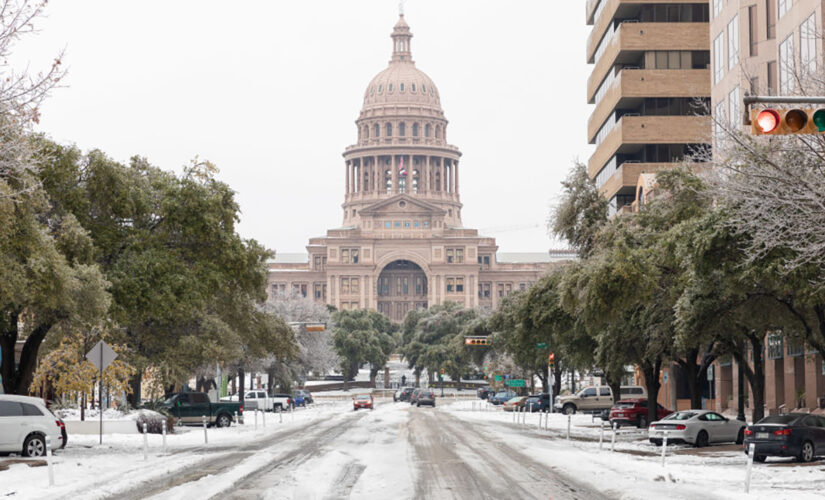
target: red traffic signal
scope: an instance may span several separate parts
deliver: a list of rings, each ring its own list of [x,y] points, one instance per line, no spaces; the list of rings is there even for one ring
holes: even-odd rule
[[[825,108],[817,109],[811,108],[797,109],[773,109],[751,110],[752,134],[757,135],[779,135],[802,134],[817,134],[825,132]]]
[[[489,339],[485,337],[465,337],[465,345],[477,346],[478,345],[490,345]]]

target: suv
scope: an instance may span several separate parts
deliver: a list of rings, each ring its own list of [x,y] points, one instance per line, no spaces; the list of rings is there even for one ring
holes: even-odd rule
[[[314,404],[313,398],[310,392],[306,389],[296,389],[295,392],[296,400],[298,396],[302,396],[304,401],[303,406],[306,406],[306,404]]]
[[[253,411],[257,410],[266,411],[271,411],[271,402],[265,390],[250,390],[245,392],[244,397],[244,408],[248,411]],[[221,402],[239,402],[239,394],[220,398]]]
[[[556,400],[555,408],[559,409],[566,414],[572,414],[578,411],[587,412],[599,412],[611,408],[614,403],[614,398],[610,387],[606,385],[600,386],[592,386],[584,388],[574,395],[559,396]],[[621,386],[621,391],[620,398],[631,398],[633,397],[646,399],[647,394],[644,388],[640,386]]]
[[[623,425],[635,425],[640,428],[647,428],[648,424],[648,401],[645,399],[633,398],[635,399],[624,399],[619,401],[611,408],[609,419],[611,425],[615,423],[619,427]],[[657,404],[657,415],[656,420],[660,420],[673,412]]]
[[[418,395],[416,402],[416,406],[419,407],[423,405],[429,405],[435,408],[435,394],[430,390],[422,390]]]
[[[27,457],[35,457],[46,456],[46,436],[50,437],[53,449],[62,448],[64,441],[62,423],[46,406],[44,401],[40,398],[12,395],[0,395],[0,453],[19,453]]]
[[[542,393],[538,394],[530,395],[526,401],[524,406],[528,409],[529,412],[545,412],[550,410],[550,397],[548,393]]]

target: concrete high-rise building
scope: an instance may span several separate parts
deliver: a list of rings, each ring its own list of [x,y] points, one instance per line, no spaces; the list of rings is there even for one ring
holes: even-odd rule
[[[709,6],[707,1],[619,0],[588,0],[586,7],[586,23],[593,26],[587,41],[586,52],[587,62],[594,65],[586,87],[588,102],[595,105],[587,126],[587,142],[597,145],[587,165],[590,177],[609,201],[611,214],[632,209],[634,203],[643,203],[646,189],[651,189],[655,172],[671,167],[699,148],[707,148],[710,142],[710,120],[708,114],[710,93]]]
[[[402,14],[392,32],[392,56],[388,66],[370,81],[364,92],[362,109],[356,121],[358,141],[344,150],[344,197],[342,226],[310,240],[306,254],[278,254],[269,267],[269,295],[297,293],[342,309],[374,309],[400,322],[408,311],[451,301],[467,307],[497,307],[501,298],[514,291],[527,288],[541,276],[552,262],[572,258],[575,253],[568,251],[520,254],[500,254],[494,238],[479,235],[476,229],[465,228],[462,223],[462,205],[459,194],[460,180],[466,173],[459,149],[447,142],[448,121],[441,106],[439,91],[434,82],[413,62],[411,49],[412,33]]]
[[[823,19],[825,12],[825,0],[711,0],[710,32],[712,69],[711,91],[713,115],[716,121],[729,124],[734,128],[741,126],[743,117],[742,97],[746,91],[758,95],[797,95],[809,75],[817,75],[821,83],[824,70]],[[798,407],[817,408],[825,404],[825,364],[821,354],[776,332],[766,334],[765,362],[766,372],[765,400],[767,412],[771,413],[783,408],[788,411]],[[715,392],[716,406],[721,409],[736,408],[739,390],[738,369],[735,360],[716,363]],[[752,401],[748,390],[746,398]]]

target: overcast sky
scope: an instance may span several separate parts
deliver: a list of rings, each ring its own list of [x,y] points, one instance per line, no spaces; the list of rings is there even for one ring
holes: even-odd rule
[[[66,0],[49,3],[38,36],[27,38],[16,50],[17,63],[44,69],[59,50],[65,47],[69,76],[44,106],[40,129],[59,142],[76,144],[84,151],[97,147],[121,162],[138,153],[160,167],[177,171],[195,155],[215,162],[221,170],[218,176],[235,190],[243,213],[238,232],[280,252],[304,252],[307,240],[341,224],[344,193],[344,148],[357,140],[355,124],[368,81],[387,66],[391,53],[390,33],[399,13],[397,0],[154,1]],[[552,246],[544,225],[573,159],[587,160],[592,148],[586,144],[586,121],[590,110],[586,102],[585,25],[583,0],[409,0],[404,15],[413,31],[413,59],[437,84],[449,125],[448,140],[462,150],[461,194],[464,225],[497,237],[501,252],[545,251]]]

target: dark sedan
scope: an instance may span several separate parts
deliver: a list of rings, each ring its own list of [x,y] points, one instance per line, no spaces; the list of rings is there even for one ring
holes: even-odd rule
[[[435,407],[435,396],[434,392],[427,390],[423,390],[419,392],[416,402],[416,406],[419,407],[423,405],[429,405]]]
[[[550,399],[549,394],[545,393],[530,395],[525,403],[525,408],[527,408],[529,412],[546,412],[550,410]]]
[[[500,391],[495,394],[489,401],[494,405],[502,405],[507,401],[517,396],[514,392],[508,391]]]
[[[794,457],[801,462],[810,462],[817,456],[825,456],[825,417],[804,413],[790,413],[769,416],[750,426],[745,430],[744,451],[747,455],[751,443],[755,444],[754,460],[758,462],[764,462],[767,456]]]

